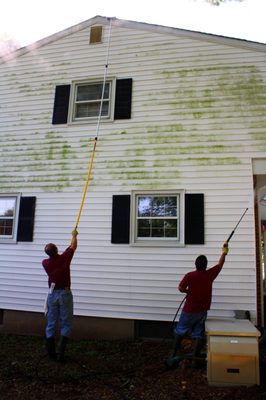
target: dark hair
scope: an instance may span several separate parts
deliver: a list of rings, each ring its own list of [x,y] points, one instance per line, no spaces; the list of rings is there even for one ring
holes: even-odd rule
[[[206,270],[208,261],[206,256],[205,255],[201,255],[197,257],[195,261],[196,269],[199,270]]]
[[[45,252],[49,257],[53,257],[53,256],[57,255],[58,251],[57,247],[56,245],[52,243],[48,243],[45,247],[44,252],[45,250]]]

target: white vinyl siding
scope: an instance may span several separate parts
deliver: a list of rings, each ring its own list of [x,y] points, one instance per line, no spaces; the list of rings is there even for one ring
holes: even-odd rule
[[[253,189],[251,158],[265,158],[266,142],[266,66],[265,46],[206,35],[185,33],[178,30],[149,27],[144,24],[113,25],[108,74],[113,77],[133,79],[132,120],[106,121],[101,126],[88,192],[79,227],[78,248],[72,263],[72,285],[75,301],[75,315],[171,321],[183,296],[177,290],[178,283],[184,274],[194,268],[194,260],[201,253],[206,254],[211,267],[220,257],[221,247],[249,202]],[[61,251],[68,246],[80,203],[95,134],[96,124],[51,125],[55,85],[100,78],[106,62],[108,31],[107,19],[96,20],[103,26],[102,44],[89,45],[89,25],[58,36],[8,62],[0,64],[0,89],[1,193],[18,192],[37,197],[33,243],[1,244],[0,275],[0,308],[42,312],[47,288],[47,279],[40,262],[45,256],[43,249],[47,242],[55,242]],[[149,191],[185,191],[189,193],[205,193],[205,244],[176,247],[115,245],[110,242],[113,194]],[[224,269],[214,284],[213,301],[210,316],[231,318],[234,309],[250,309],[253,318],[256,313],[256,284],[254,230],[254,212],[251,206],[230,243],[230,249]]]

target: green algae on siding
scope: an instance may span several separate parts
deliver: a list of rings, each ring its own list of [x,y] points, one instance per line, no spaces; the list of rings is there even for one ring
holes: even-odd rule
[[[60,191],[69,186],[71,181],[69,174],[75,175],[75,183],[81,180],[78,172],[73,172],[69,165],[77,156],[76,151],[74,151],[69,143],[56,131],[49,131],[42,133],[35,131],[27,138],[17,138],[4,142],[1,148],[0,181],[1,185],[1,192],[9,190],[13,190],[17,187],[37,187],[44,191],[44,187],[50,187],[49,180],[56,191]],[[82,170],[81,162],[75,165],[77,170]],[[30,138],[34,136],[34,143]]]
[[[141,186],[145,180],[147,187],[150,185],[150,181],[160,180],[160,186],[172,182],[171,179],[177,181],[181,176],[180,168],[183,164],[200,167],[201,166],[208,167],[228,165],[239,165],[243,163],[238,157],[203,157],[175,158],[171,157],[164,160],[156,158],[149,162],[142,160],[137,160],[140,162],[136,164],[136,160],[128,161],[108,161],[108,172],[113,179],[120,184],[127,182],[136,186]],[[170,166],[171,170],[168,170]]]
[[[124,170],[134,168],[144,168],[146,163],[146,160],[139,160],[136,159],[132,160],[120,160],[108,161],[106,164],[108,169],[119,170]]]
[[[157,156],[161,155],[168,156],[175,154],[177,155],[196,154],[204,154],[226,153],[226,149],[230,147],[235,151],[236,147],[234,146],[225,146],[221,145],[209,146],[208,145],[204,146],[187,146],[183,147],[176,145],[178,146],[165,147],[167,146],[161,146],[157,148],[140,149],[141,155],[145,155],[143,154]],[[126,153],[131,156],[139,156],[138,151],[139,149],[133,149],[131,150],[127,150]]]
[[[61,139],[64,137],[58,133],[60,132],[54,131],[49,131],[45,133],[45,137],[47,140],[56,139]]]
[[[172,124],[158,125],[149,126],[146,130],[147,133],[157,133],[168,132],[172,132],[174,133],[184,131],[184,125],[180,123],[176,124]]]
[[[68,158],[70,158],[70,154],[72,153],[71,150],[71,146],[67,144],[63,144],[61,152],[61,156],[64,160]]]
[[[265,127],[265,131],[261,132],[251,131],[250,133],[255,140],[264,142],[265,146],[266,144],[266,125]]]
[[[156,188],[173,184],[173,180],[179,178],[179,168],[183,163],[198,166],[234,165],[241,164],[241,160],[236,157],[220,157],[227,154],[244,150],[245,143],[241,143],[237,146],[223,145],[223,132],[217,132],[218,125],[222,128],[225,111],[230,118],[230,113],[240,117],[248,111],[250,116],[259,117],[265,115],[265,86],[257,70],[251,66],[219,66],[211,68],[196,68],[164,73],[164,79],[171,79],[175,84],[174,90],[154,92],[150,95],[155,99],[157,105],[168,103],[170,115],[176,116],[179,112],[181,123],[135,128],[130,120],[130,129],[113,132],[109,138],[104,137],[104,144],[117,140],[132,140],[133,144],[123,148],[119,156],[119,160],[110,161],[96,161],[94,166],[101,176],[101,168],[107,166],[104,172],[110,179],[104,181],[111,185],[113,177],[115,184],[131,185],[148,188]],[[17,149],[23,154],[16,153],[3,155],[7,161],[15,156],[28,176],[17,175],[17,180],[10,174],[6,176],[5,182],[12,188],[12,178],[15,185],[23,184],[34,187],[38,186],[43,190],[60,191],[78,181],[83,183],[84,175],[77,172],[78,168],[87,168],[87,159],[80,154],[81,147],[88,148],[91,142],[85,139],[80,141],[79,149],[74,151],[68,143],[60,134],[49,130],[45,135],[45,139],[38,144]],[[260,142],[257,146],[257,151],[262,151],[263,133],[257,130],[265,128],[266,121],[263,116],[256,124],[256,131],[249,131],[253,139]],[[208,119],[208,124],[216,129],[215,136],[206,133],[202,134],[196,124],[203,118]],[[75,164],[75,171],[71,172],[71,178],[67,173],[59,175],[58,171],[65,169],[70,161],[76,156],[83,161]],[[33,172],[43,170],[49,172],[54,168],[58,172],[51,176],[33,176]],[[256,123],[247,119],[241,122],[247,131],[247,120],[250,127]],[[196,80],[203,77],[208,85],[197,85]],[[110,155],[103,149],[99,149],[102,160],[106,159],[105,154]],[[169,166],[175,170],[170,172],[161,169]],[[161,96],[170,95],[171,99],[161,100]],[[230,127],[227,127],[226,135],[230,135]],[[95,185],[103,185],[102,181],[96,181]],[[27,92],[28,88],[24,86],[21,90]],[[177,87],[179,83],[183,83],[182,87]],[[217,158],[211,154],[220,154]],[[147,107],[152,105],[147,101]],[[128,157],[134,158],[129,161]]]
[[[213,158],[209,157],[210,158],[187,158],[186,161],[192,161],[195,166],[213,166],[232,165],[238,165],[242,164],[242,162],[239,158],[235,157],[226,157],[220,158],[222,157],[217,158]]]
[[[36,92],[38,94],[42,94],[51,90],[52,87],[53,89],[53,83],[49,82],[45,83],[41,83],[38,87],[36,86],[24,84],[20,85],[21,84],[17,83],[17,87],[20,93],[26,94],[32,96],[32,95],[36,96]]]
[[[158,180],[156,181],[163,181],[165,184],[165,180],[168,180],[170,182],[171,179],[176,181],[179,177],[179,175],[177,171],[170,172],[168,171],[158,171],[152,170],[154,171],[140,171],[136,172],[130,171],[123,171],[125,172],[117,171],[112,173],[114,178],[120,182],[121,181],[125,181],[131,184],[133,180],[135,185],[140,183],[140,181],[145,181],[147,185],[150,181]]]
[[[170,108],[174,109],[171,114],[178,114],[181,109],[185,117],[190,115],[196,120],[205,118],[212,119],[224,118],[223,112],[227,109],[231,109],[234,114],[239,113],[241,117],[243,114],[248,112],[254,117],[261,117],[265,115],[266,93],[266,85],[260,72],[256,66],[250,65],[238,66],[220,65],[207,68],[203,68],[179,69],[171,71],[165,71],[161,72],[165,80],[165,84],[169,84],[172,79],[173,87],[172,91],[166,91],[165,95],[168,99],[172,93],[172,98],[168,103]],[[262,123],[265,127],[266,122],[264,117]],[[203,81],[202,86],[198,83],[202,79]],[[154,98],[154,92],[150,95]],[[176,101],[172,100],[175,96]]]

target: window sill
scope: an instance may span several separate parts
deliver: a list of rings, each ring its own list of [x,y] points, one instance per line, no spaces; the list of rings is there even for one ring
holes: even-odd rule
[[[183,242],[175,241],[154,241],[150,240],[152,241],[137,241],[130,244],[133,247],[176,247],[185,247],[185,245]]]
[[[17,243],[16,239],[8,238],[4,239],[6,238],[0,238],[0,245],[3,244],[15,244]]]
[[[93,124],[97,123],[98,119],[98,117],[94,117],[96,118],[88,118],[73,120],[68,121],[67,124],[68,125],[76,125]],[[101,123],[109,123],[114,121],[114,119],[112,118],[107,118],[101,117]]]

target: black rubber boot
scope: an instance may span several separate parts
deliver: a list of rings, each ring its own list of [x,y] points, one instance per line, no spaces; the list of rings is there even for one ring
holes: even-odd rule
[[[68,338],[65,336],[61,336],[60,339],[59,343],[58,348],[57,360],[60,362],[64,362],[64,358],[66,346],[67,346]]]
[[[202,361],[204,361],[204,357],[202,357],[201,352],[204,347],[206,344],[206,339],[204,338],[198,338],[200,339],[196,339],[194,343],[193,357],[192,366],[194,368],[199,368],[201,365],[202,367]]]
[[[55,342],[54,337],[48,337],[50,338],[45,338],[47,352],[50,359],[52,360],[56,360],[56,359]]]
[[[173,352],[172,357],[175,357],[178,351],[179,349],[180,351],[181,344],[183,337],[179,335],[175,335],[174,339],[173,348]]]
[[[177,367],[182,358],[178,357],[177,358],[177,353],[180,349],[181,348],[181,344],[183,337],[178,335],[175,335],[173,345],[172,351],[172,355],[165,360],[164,363],[165,367],[168,369],[172,369]]]

